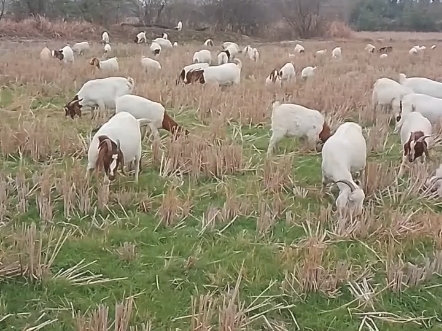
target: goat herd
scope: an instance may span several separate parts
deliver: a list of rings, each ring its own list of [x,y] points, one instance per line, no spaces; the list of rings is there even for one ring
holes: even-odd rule
[[[186,136],[189,132],[174,121],[161,104],[132,94],[135,82],[131,77],[110,77],[87,81],[65,107],[65,116],[81,117],[82,107],[90,107],[94,118],[94,108],[98,107],[101,114],[107,109],[115,109],[115,115],[97,129],[90,143],[88,154],[87,175],[95,169],[103,169],[110,180],[114,179],[118,168],[124,173],[124,165],[134,166],[136,182],[141,168],[141,143],[144,137],[141,132],[141,127],[148,127],[155,139],[159,139],[159,129],[164,129],[176,136],[182,135]],[[286,136],[305,137],[311,148],[322,147],[322,190],[329,183],[336,183],[340,192],[336,200],[336,204],[339,217],[354,217],[362,213],[365,196],[362,183],[367,156],[366,142],[360,125],[353,122],[344,122],[332,133],[321,112],[298,105],[274,101],[272,108],[271,124],[272,134],[267,152],[270,157],[277,142]],[[442,83],[421,77],[408,78],[401,73],[397,82],[387,78],[379,78],[373,86],[372,100],[375,118],[378,108],[393,110],[396,118],[396,132],[400,132],[403,155],[398,177],[403,175],[407,162],[413,162],[417,159],[424,161],[432,144],[432,129],[442,117]],[[181,70],[176,83],[212,83],[220,86],[240,83],[242,62],[236,57],[240,53],[254,61],[259,61],[259,51],[247,45],[242,52],[236,43],[226,41],[222,46],[223,50],[218,55],[218,65],[211,66],[213,57],[208,49],[195,52],[192,63]],[[66,63],[74,61],[74,51],[80,54],[89,48],[89,42],[83,42],[51,52],[45,47],[40,57],[55,57]],[[294,64],[288,61],[281,69],[273,69],[264,83],[281,85],[296,78]],[[155,57],[165,48],[172,48],[177,45],[170,42],[165,32],[162,37],[153,40],[150,49]],[[102,61],[95,58],[89,63],[101,69],[118,69],[117,58]],[[426,183],[433,192],[442,188],[442,168]],[[161,69],[159,62],[143,56],[141,63],[145,69]],[[111,51],[108,32],[102,34],[105,55]],[[316,67],[305,67],[300,76],[307,78],[314,75]],[[389,46],[379,48],[380,58],[386,58],[393,48]],[[147,43],[145,32],[139,32],[135,38],[135,43]],[[342,51],[339,46],[332,50],[332,59],[342,59]],[[414,46],[408,54],[415,55],[425,50],[425,46]],[[364,50],[373,54],[377,48],[369,43]],[[304,47],[296,44],[295,53],[305,53]],[[327,49],[316,51],[315,56],[325,56]],[[213,48],[213,41],[209,38],[203,45]],[[182,22],[175,29],[182,30]]]

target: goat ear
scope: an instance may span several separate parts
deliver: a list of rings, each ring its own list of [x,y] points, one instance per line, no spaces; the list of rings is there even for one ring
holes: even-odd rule
[[[120,170],[123,175],[126,175],[124,171],[124,168],[125,162],[123,153],[118,148],[118,156],[119,160]]]

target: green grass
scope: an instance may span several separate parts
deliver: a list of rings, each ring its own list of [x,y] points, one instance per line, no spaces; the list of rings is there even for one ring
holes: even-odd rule
[[[281,289],[286,275],[310,259],[304,249],[295,249],[310,237],[305,227],[310,223],[313,230],[320,224],[321,232],[332,230],[334,219],[327,221],[320,218],[320,210],[332,203],[332,199],[322,199],[311,193],[304,199],[287,189],[277,194],[266,192],[262,185],[262,174],[269,135],[268,127],[244,127],[234,140],[242,145],[245,157],[251,161],[250,170],[220,178],[203,178],[196,181],[185,176],[177,194],[182,200],[189,199],[193,204],[190,214],[183,219],[176,219],[173,226],[159,225],[159,216],[155,214],[161,204],[162,196],[172,184],[172,179],[158,177],[158,168],[150,165],[151,147],[144,143],[144,168],[138,184],[131,183],[131,178],[120,178],[111,185],[111,193],[127,191],[131,198],[124,206],[120,206],[111,197],[110,208],[113,212],[99,211],[83,216],[75,215],[68,219],[63,216],[63,205],[60,193],[53,189],[54,208],[53,225],[58,233],[65,227],[76,231],[62,247],[51,269],[52,274],[75,265],[84,259],[86,263],[96,261],[86,269],[109,279],[122,279],[96,285],[76,285],[71,281],[46,277],[40,281],[33,282],[23,277],[0,280],[0,317],[11,315],[0,323],[1,330],[21,330],[27,325],[34,325],[46,320],[56,320],[43,329],[48,331],[75,330],[72,311],[85,313],[103,303],[109,306],[112,320],[115,304],[125,296],[134,295],[137,308],[132,317],[131,326],[150,320],[154,330],[189,330],[190,318],[179,318],[191,314],[191,297],[210,292],[219,297],[234,287],[241,269],[240,299],[248,305],[266,289],[265,296],[271,296],[268,306],[259,309],[250,315],[270,309],[265,315],[268,320],[283,323],[288,330],[296,330],[294,317],[302,330],[357,330],[361,322],[358,313],[375,311],[392,313],[404,317],[429,318],[422,323],[397,323],[375,320],[379,330],[440,330],[435,318],[442,314],[442,287],[436,286],[441,280],[435,275],[422,286],[408,289],[399,295],[386,288],[386,266],[378,257],[385,259],[388,239],[375,237],[338,239],[328,231],[320,265],[332,274],[340,262],[345,261],[351,266],[352,280],[362,275],[365,268],[371,273],[370,282],[377,292],[372,307],[360,308],[349,290],[347,281],[339,282],[336,289],[330,284],[330,291],[304,292],[286,292]],[[284,154],[292,154],[291,176],[297,185],[312,191],[318,190],[321,182],[320,154],[301,155],[298,151],[299,143],[288,137],[278,145],[275,159],[280,161]],[[251,203],[250,211],[227,226],[229,221],[219,224],[212,230],[201,231],[201,219],[209,204],[221,208],[226,200],[225,186],[242,197],[238,199]],[[18,166],[17,155],[1,158],[3,173],[11,176],[20,171],[25,171],[30,182],[33,175],[47,167],[61,176],[72,162],[71,159],[55,159],[47,163],[37,163],[25,155]],[[3,240],[1,247],[7,251],[12,241],[10,236],[20,224],[36,222],[38,230],[46,224],[40,219],[33,192],[30,197],[28,213],[22,214],[15,212],[18,201],[14,195],[9,196],[10,221],[1,231]],[[421,237],[396,238],[393,255],[403,254],[404,261],[423,262],[419,256],[440,248],[433,238]],[[278,197],[282,200],[282,209],[268,233],[258,234],[257,221],[259,213],[259,203],[265,201],[272,209]],[[63,106],[63,99],[45,97],[33,101],[32,108],[39,109],[51,102],[53,109],[41,110],[55,117],[57,107]],[[133,261],[123,261],[115,252],[125,241],[136,245],[137,256]],[[399,148],[395,147],[385,155],[369,157],[372,162],[400,161]],[[177,120],[189,128],[197,124],[194,112],[177,115]],[[18,90],[4,89],[0,97],[0,106],[8,107]],[[148,197],[152,210],[143,213],[137,206],[139,196]],[[250,325],[250,330],[258,330],[267,325],[262,317]],[[381,217],[391,206],[376,206],[377,217]],[[88,119],[81,119],[80,130],[83,134],[89,129]],[[287,309],[271,310],[277,304],[292,307]],[[73,121],[62,119],[61,125],[71,126]],[[286,212],[291,212],[294,220],[286,221]],[[37,321],[44,311],[46,316]]]

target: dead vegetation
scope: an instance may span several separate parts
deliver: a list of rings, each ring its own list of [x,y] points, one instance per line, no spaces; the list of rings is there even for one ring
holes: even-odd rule
[[[173,290],[191,294],[191,307],[184,307],[169,297],[160,304],[173,307],[167,320],[181,329],[202,330],[245,330],[252,329],[289,330],[314,327],[307,320],[297,321],[290,309],[295,305],[307,310],[305,298],[315,293],[333,307],[347,286],[353,298],[347,305],[355,318],[374,329],[375,315],[369,313],[380,308],[379,292],[405,292],[408,288],[425,286],[441,272],[442,227],[439,218],[440,201],[436,197],[423,194],[423,183],[438,166],[440,155],[436,146],[429,165],[411,167],[408,180],[395,181],[401,157],[397,137],[389,126],[387,117],[380,116],[373,125],[369,94],[376,79],[383,76],[395,79],[399,70],[435,79],[436,59],[425,53],[423,64],[415,63],[407,55],[410,43],[394,44],[395,52],[383,61],[363,53],[364,43],[342,43],[345,61],[339,62],[313,57],[314,51],[331,46],[321,42],[305,42],[306,54],[288,58],[289,48],[266,46],[260,48],[262,61],[255,63],[243,59],[242,83],[236,88],[218,88],[197,85],[181,86],[174,83],[180,68],[189,62],[196,46],[180,46],[180,52],[161,54],[162,73],[157,77],[147,75],[140,70],[138,59],[144,49],[131,44],[115,46],[115,55],[120,57],[121,75],[135,78],[135,93],[163,103],[175,120],[192,133],[174,140],[167,134],[157,143],[144,142],[140,184],[134,184],[131,177],[122,175],[113,183],[104,182],[101,174],[85,179],[85,163],[91,130],[104,120],[90,120],[88,114],[77,120],[65,119],[62,107],[75,93],[82,82],[105,74],[90,70],[86,59],[102,50],[95,44],[87,57],[79,57],[72,67],[62,67],[59,62],[38,66],[31,64],[43,45],[7,49],[0,56],[0,83],[5,86],[0,92],[0,156],[3,167],[0,178],[0,282],[25,282],[45,287],[48,282],[65,282],[74,287],[110,286],[121,280],[133,280],[135,288],[150,288],[142,307],[136,307],[130,297],[117,305],[115,318],[110,316],[109,306],[94,297],[96,310],[79,312],[73,317],[77,330],[154,330],[144,315],[156,313],[150,297],[170,285]],[[277,94],[286,99],[324,112],[333,130],[343,121],[354,120],[363,125],[369,154],[364,180],[366,199],[363,216],[350,220],[337,220],[333,199],[319,194],[321,182],[320,153],[302,151],[290,138],[281,143],[271,158],[264,157],[269,138],[270,105],[275,92],[265,88],[263,82],[269,70],[291,60],[296,64],[297,71],[308,65],[318,65],[316,76],[304,82],[298,81]],[[69,251],[73,246],[81,253],[72,257]],[[115,261],[108,269],[99,263]],[[402,321],[399,307],[395,318]],[[179,317],[186,308],[190,315]],[[130,315],[135,315],[137,323],[132,323]],[[55,318],[44,323],[59,323]],[[332,322],[327,319],[324,329]]]

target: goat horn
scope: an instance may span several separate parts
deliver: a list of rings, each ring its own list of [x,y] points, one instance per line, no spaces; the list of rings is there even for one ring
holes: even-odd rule
[[[431,137],[429,136],[431,135],[428,135],[421,137],[415,142],[423,142],[425,138]]]
[[[346,180],[342,179],[344,180],[339,180],[335,181],[336,184],[340,182],[341,183],[343,183],[347,185],[351,190],[352,193],[356,188],[353,183],[349,182],[351,181]]]

